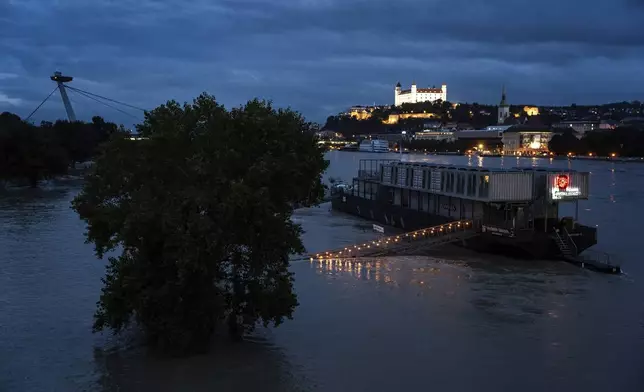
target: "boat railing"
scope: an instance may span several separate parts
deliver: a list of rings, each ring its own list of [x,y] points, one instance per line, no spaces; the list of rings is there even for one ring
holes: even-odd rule
[[[586,250],[581,254],[578,257],[585,261],[594,262],[609,265],[616,263],[615,257],[607,253],[602,251],[592,250],[588,249],[590,250]]]
[[[380,172],[376,170],[377,171],[367,170],[359,170],[358,173],[358,178],[361,179],[376,180],[380,180]]]
[[[566,228],[563,228],[563,238],[566,243],[574,249],[574,255],[578,255],[579,254],[577,245],[576,244],[573,239],[570,235]]]

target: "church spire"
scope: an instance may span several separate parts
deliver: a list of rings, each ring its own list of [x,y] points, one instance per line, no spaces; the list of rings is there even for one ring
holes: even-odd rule
[[[505,85],[503,85],[502,92],[502,98],[500,104],[500,106],[508,106],[506,100],[506,92]]]

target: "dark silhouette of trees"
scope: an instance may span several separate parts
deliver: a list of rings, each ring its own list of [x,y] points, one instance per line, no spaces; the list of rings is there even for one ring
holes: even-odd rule
[[[609,156],[638,157],[644,156],[644,131],[635,127],[629,127],[623,126],[613,130],[591,132],[587,132],[581,139],[577,138],[572,130],[567,129],[553,137],[549,144],[549,150],[558,155],[565,155],[569,153],[576,155],[586,155],[591,154],[597,156]]]
[[[88,224],[87,239],[94,243],[97,254],[102,257],[108,251],[122,249],[121,255],[110,260],[95,318],[95,329],[119,331],[132,321],[141,326],[151,346],[173,354],[182,354],[205,350],[216,326],[225,320],[233,337],[239,338],[259,322],[279,324],[292,313],[297,304],[288,267],[290,254],[303,252],[300,227],[290,219],[295,205],[317,204],[324,197],[321,175],[328,165],[306,121],[295,111],[274,109],[270,103],[254,100],[239,108],[228,110],[204,93],[189,104],[180,105],[173,100],[149,112],[138,130],[146,139],[134,142],[116,136],[107,142],[81,192],[73,202],[73,207]]]
[[[71,122],[60,120],[54,123],[43,121],[39,127],[23,121],[17,115],[5,112],[0,115],[0,179],[12,182],[28,181],[30,185],[35,186],[41,180],[51,178],[65,174],[69,165],[89,160],[96,155],[100,144],[104,142],[112,135],[118,132],[127,133],[124,129],[115,124],[106,122],[100,117],[94,117],[91,123],[79,122]]]
[[[576,154],[583,149],[583,142],[577,138],[574,130],[570,129],[565,129],[559,133],[554,135],[551,139],[548,146],[550,151],[558,155],[566,155],[570,153]]]
[[[11,182],[18,182],[27,181],[33,188],[41,180],[55,177],[67,173],[67,156],[65,151],[58,145],[55,135],[42,128],[37,127],[22,121],[18,116],[5,112],[0,115],[0,179]]]

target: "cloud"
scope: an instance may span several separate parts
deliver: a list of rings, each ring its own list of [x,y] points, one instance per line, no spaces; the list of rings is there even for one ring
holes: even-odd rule
[[[0,93],[0,105],[19,106],[21,105],[23,101],[19,98],[12,98],[5,94],[1,92]]]
[[[0,72],[15,77],[0,77],[0,90],[12,99],[20,99],[26,113],[33,109],[54,87],[48,76],[57,69],[75,77],[72,86],[148,109],[169,99],[188,100],[206,90],[230,107],[255,97],[271,99],[278,105],[293,107],[315,121],[353,104],[390,103],[393,99],[393,85],[398,81],[407,86],[413,79],[422,85],[448,84],[449,100],[489,103],[498,102],[501,85],[506,84],[510,102],[545,104],[594,103],[638,99],[644,95],[644,75],[640,71],[644,62],[644,3],[640,0],[618,0],[590,4],[581,0],[543,0],[537,4],[532,1],[412,0],[196,0],[188,2],[176,0],[55,0],[15,0],[0,2]],[[78,116],[85,119],[96,113],[114,121],[133,122],[129,116],[72,93]],[[37,114],[48,119],[65,116],[57,93]],[[0,111],[11,105],[0,100]]]
[[[0,80],[5,79],[10,79],[18,77],[18,75],[14,73],[6,73],[0,72]]]

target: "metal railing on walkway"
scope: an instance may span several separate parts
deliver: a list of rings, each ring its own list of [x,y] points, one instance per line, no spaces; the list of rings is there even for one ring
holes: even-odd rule
[[[478,230],[478,226],[475,221],[469,220],[460,220],[397,235],[381,238],[363,243],[350,245],[345,247],[311,254],[309,256],[311,260],[318,259],[333,259],[355,257],[363,257],[393,253],[397,250],[408,252],[410,248],[415,246],[422,247],[426,246],[428,241],[434,241],[441,243],[456,241],[465,238],[453,235],[456,233],[476,234]]]
[[[593,262],[601,264],[610,265],[617,263],[616,257],[609,254],[605,252],[589,249],[578,255],[581,260],[587,262]]]

